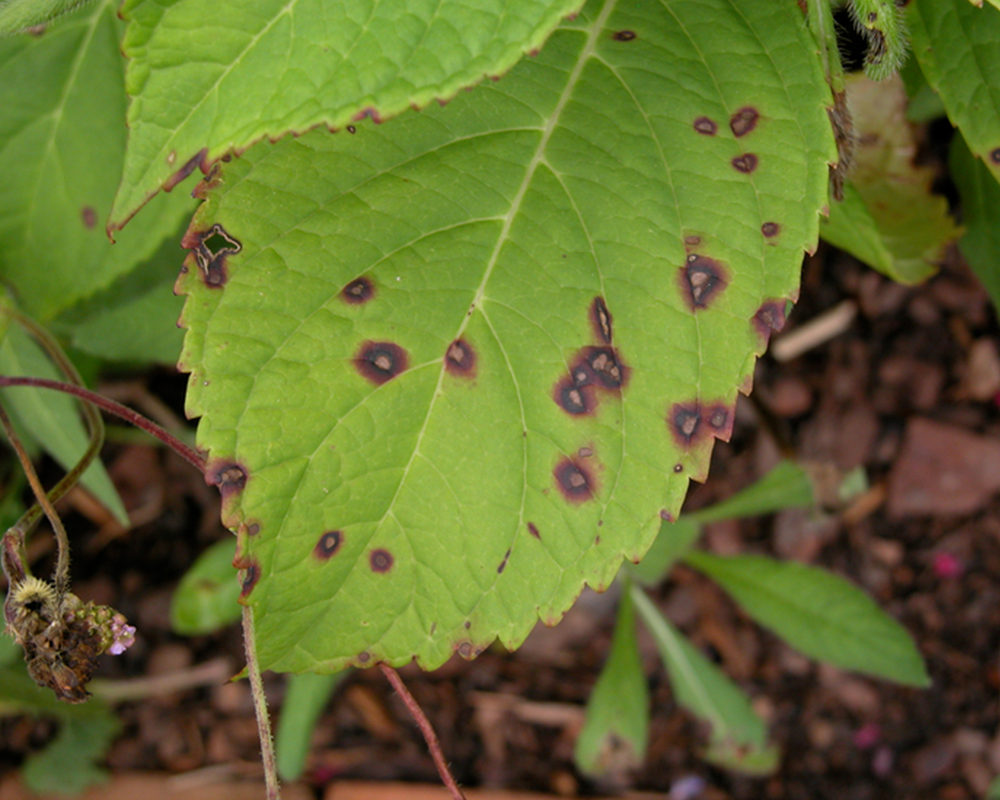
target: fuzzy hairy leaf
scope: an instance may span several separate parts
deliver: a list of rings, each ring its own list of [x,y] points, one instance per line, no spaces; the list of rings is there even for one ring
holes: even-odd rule
[[[437,667],[455,651],[473,657],[498,636],[508,647],[518,646],[539,618],[554,625],[586,584],[607,587],[624,557],[638,561],[668,515],[677,513],[689,480],[706,477],[713,439],[729,437],[737,389],[750,387],[754,362],[796,290],[803,249],[814,247],[833,144],[824,105],[829,96],[797,6],[760,0],[595,3],[554,35],[538,58],[525,60],[504,79],[438,107],[349,134],[320,132],[255,147],[223,168],[205,188],[207,198],[185,240],[194,251],[178,288],[187,294],[183,367],[191,372],[187,411],[201,417],[197,441],[210,455],[210,479],[223,490],[225,520],[239,535],[245,601],[254,607],[262,668],[323,671],[384,661]]]
[[[124,175],[115,204],[111,228],[119,228],[161,187],[168,188],[199,165],[203,168],[228,152],[245,150],[253,142],[323,125],[339,129],[360,118],[386,119],[407,109],[453,97],[460,89],[509,70],[524,53],[538,49],[562,18],[579,9],[582,0],[358,0],[247,0],[238,5],[192,0],[126,0],[121,15],[130,22],[123,52],[130,58],[126,88],[132,100],[128,115],[131,131]]]

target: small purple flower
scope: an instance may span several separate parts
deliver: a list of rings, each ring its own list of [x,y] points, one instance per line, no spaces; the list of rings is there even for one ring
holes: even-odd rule
[[[111,645],[108,649],[109,654],[114,655],[120,655],[135,642],[135,627],[128,625],[124,616],[116,613],[111,622],[111,629],[113,636],[113,641]]]

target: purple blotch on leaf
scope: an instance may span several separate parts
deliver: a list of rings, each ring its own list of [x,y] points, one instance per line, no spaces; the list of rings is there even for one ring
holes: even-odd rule
[[[377,549],[372,551],[369,558],[372,571],[379,573],[386,573],[390,571],[393,565],[394,561],[393,557],[390,552],[384,549]]]
[[[710,118],[702,116],[694,120],[693,127],[699,134],[708,135],[715,135],[717,131],[717,123]]]
[[[574,462],[573,460],[566,458],[559,462],[554,469],[554,475],[557,486],[564,497],[572,503],[577,504],[581,503],[592,498],[594,490],[594,481],[587,468]]]
[[[259,523],[254,522],[249,524],[246,529],[249,536],[255,536],[259,533],[261,528]]]
[[[235,462],[226,460],[215,463],[207,469],[205,479],[207,484],[217,486],[221,494],[225,497],[244,488],[247,480],[247,473],[245,469]]]
[[[363,665],[368,663],[371,659],[371,655],[367,651],[363,651],[357,655],[357,659],[356,659],[358,663]]]
[[[750,174],[758,167],[758,159],[756,155],[752,153],[746,153],[746,154],[733,158],[731,163],[736,170],[745,174]]]
[[[614,33],[612,37],[615,41],[626,42],[636,39],[636,33],[630,30],[621,30]]]
[[[685,237],[684,241],[686,245],[693,246],[698,246],[701,242],[701,237],[696,235],[690,235]]]
[[[497,574],[502,574],[508,562],[508,560],[511,554],[511,549],[508,549],[505,554],[502,561],[499,565],[497,569]]]
[[[759,114],[755,108],[748,106],[740,109],[731,116],[730,121],[730,127],[734,135],[738,138],[743,136],[753,131],[759,118]]]
[[[360,305],[372,299],[375,294],[375,287],[373,282],[367,276],[361,276],[347,284],[341,292],[341,295],[345,302],[354,305]]]
[[[1000,164],[1000,147],[991,150],[990,155],[990,160],[996,164]]]
[[[528,522],[528,527],[529,533],[537,539],[540,539],[540,533],[538,528],[536,524],[532,522]]]
[[[752,319],[753,325],[766,344],[772,333],[779,331],[783,328],[786,320],[786,302],[778,300],[771,300],[764,302]]]
[[[701,412],[697,403],[687,404],[675,404],[671,409],[667,421],[669,427],[679,445],[684,448],[688,448],[698,435],[701,424]]]
[[[455,376],[471,378],[475,376],[476,355],[471,345],[463,339],[457,339],[450,344],[446,352],[444,364],[446,371]]]
[[[772,238],[778,235],[780,231],[780,224],[770,221],[762,224],[761,229],[762,234],[767,238]]]
[[[577,385],[571,377],[560,380],[554,388],[553,397],[558,406],[570,414],[576,416],[591,413],[595,406],[591,390],[588,385]]]
[[[394,343],[365,341],[362,345],[354,361],[356,367],[362,376],[376,385],[384,384],[407,369],[407,356],[405,351]]]
[[[208,288],[220,288],[227,282],[227,256],[241,252],[242,244],[227,232],[220,224],[216,223],[206,231],[198,233],[187,233],[182,241],[182,246],[193,251],[201,272],[202,279]]]
[[[596,333],[597,337],[606,344],[611,344],[612,340],[612,317],[603,298],[597,295],[592,303],[590,309],[590,317]]]
[[[665,509],[661,509],[659,513],[660,518],[665,521],[671,523],[674,521],[673,514]]]
[[[313,552],[315,557],[321,560],[327,560],[337,553],[343,542],[343,533],[339,530],[325,532],[318,540]]]
[[[81,210],[81,219],[84,226],[88,229],[93,229],[97,223],[97,211],[91,206],[84,206]]]
[[[260,577],[260,569],[258,564],[254,561],[250,561],[243,569],[243,574],[241,578],[241,584],[240,599],[244,600],[248,597],[255,587]]]
[[[686,259],[686,265],[680,269],[680,283],[683,294],[692,310],[707,308],[714,298],[723,291],[728,284],[727,276],[721,264],[717,261],[708,257],[696,254],[689,254]]]
[[[204,148],[188,160],[183,166],[164,181],[162,185],[163,189],[168,192],[192,174],[199,166],[204,175],[209,171],[208,152],[208,148]]]
[[[589,347],[584,349],[584,360],[592,372],[597,383],[605,389],[620,389],[623,385],[627,376],[626,370],[620,363],[614,349],[610,347]]]

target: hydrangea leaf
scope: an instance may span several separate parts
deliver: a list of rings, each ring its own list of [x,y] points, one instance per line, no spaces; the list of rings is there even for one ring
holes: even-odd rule
[[[377,0],[249,0],[238,5],[189,0],[125,0],[121,14],[129,23],[123,50],[130,61],[127,74],[130,134],[126,164],[109,229],[119,229],[160,187],[169,188],[200,165],[204,172],[221,155],[245,149],[254,142],[323,125],[340,129],[360,118],[385,119],[408,109],[451,98],[463,88],[508,71],[524,54],[538,49],[562,18],[578,10],[583,0],[402,0],[396,3]]]
[[[940,96],[950,119],[961,131],[972,152],[986,164],[996,179],[1000,180],[1000,10],[992,6],[976,7],[968,3],[933,0],[915,0],[908,5],[908,16],[912,32],[913,51],[929,84]]]
[[[127,104],[122,91],[124,64],[118,47],[125,26],[117,19],[113,0],[100,0],[61,20],[43,33],[0,39],[0,172],[5,179],[0,198],[0,274],[14,289],[21,307],[43,321],[98,291],[152,256],[165,238],[176,232],[195,207],[192,199],[179,192],[158,199],[113,246],[106,236],[103,223],[109,212],[123,166],[126,132],[122,124]]]
[[[555,33],[538,58],[525,60],[505,78],[439,107],[347,133],[318,132],[252,148],[204,184],[205,200],[184,240],[192,252],[177,288],[187,296],[182,367],[191,372],[187,403],[224,500],[223,517],[238,534],[244,601],[253,607],[262,668],[326,671],[381,661],[437,667],[455,651],[471,658],[498,637],[507,647],[517,647],[539,618],[554,625],[585,586],[608,587],[624,556],[638,562],[660,528],[679,508],[689,480],[706,477],[713,441],[730,434],[737,391],[750,388],[754,363],[796,292],[803,249],[814,248],[834,145],[826,111],[829,94],[797,6],[760,0],[673,0],[669,2],[595,3]]]

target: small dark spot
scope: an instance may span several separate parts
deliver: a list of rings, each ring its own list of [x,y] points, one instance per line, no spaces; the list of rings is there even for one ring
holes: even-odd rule
[[[260,525],[257,523],[252,523],[247,526],[247,534],[250,536],[256,536],[260,531]]]
[[[93,229],[97,223],[97,212],[92,206],[84,206],[81,210],[81,218],[84,225],[87,229]]]
[[[680,283],[681,289],[688,303],[692,310],[707,308],[714,298],[724,290],[728,284],[725,272],[720,262],[702,255],[692,254],[687,257],[685,266],[680,269]]]
[[[661,509],[659,513],[660,518],[664,521],[672,523],[674,520],[673,514],[665,509]]]
[[[260,577],[260,572],[259,565],[255,562],[251,561],[243,570],[243,574],[241,578],[241,586],[240,599],[245,600],[253,590]]]
[[[593,480],[585,469],[568,458],[557,463],[553,473],[558,487],[565,498],[572,503],[581,503],[593,497]]]
[[[696,437],[701,426],[701,413],[697,403],[688,405],[682,404],[675,404],[671,410],[668,420],[668,424],[680,445],[687,448]]]
[[[532,522],[528,522],[528,527],[529,533],[537,539],[540,539],[540,533],[538,528],[536,524]]]
[[[429,633],[432,637],[436,631],[437,623],[435,622],[431,625]]]
[[[589,447],[581,447],[578,451],[578,456],[582,458],[587,458],[592,457],[594,453],[593,449]]]
[[[364,652],[359,653],[356,660],[360,664],[367,664],[371,659],[371,655],[366,651],[362,651]]]
[[[584,359],[592,371],[598,383],[606,389],[619,389],[623,386],[626,376],[625,370],[619,363],[615,350],[609,347],[594,347],[585,349]]]
[[[363,276],[357,278],[346,285],[341,292],[341,296],[345,302],[354,305],[360,305],[372,299],[375,294],[375,287],[372,281],[367,277]]]
[[[691,246],[695,246],[701,243],[701,236],[690,235],[692,236],[687,236],[684,240],[685,244]]]
[[[339,530],[335,530],[324,533],[319,539],[313,551],[315,556],[319,559],[326,560],[335,555],[340,548],[343,542],[343,533]]]
[[[1000,147],[991,150],[990,155],[990,160],[996,164],[1000,164]]]
[[[601,542],[601,538],[600,534],[595,536],[594,544],[595,546],[599,546]]]
[[[764,303],[753,317],[753,325],[766,344],[772,333],[779,331],[783,328],[786,320],[785,308],[786,304],[782,301],[769,300]]]
[[[467,630],[471,628],[471,621],[467,620],[463,623],[463,627]]]
[[[463,642],[457,646],[457,651],[462,658],[470,660],[476,656],[479,651],[469,642]]]
[[[356,127],[353,125],[349,125],[345,127],[347,128],[346,129],[349,134],[355,134],[356,132]]]
[[[630,30],[621,30],[614,33],[612,37],[615,41],[626,42],[636,39],[636,33]]]
[[[234,462],[230,461],[222,461],[207,469],[205,480],[207,484],[217,486],[221,494],[225,497],[234,492],[242,490],[245,486],[247,478],[246,470]]]
[[[734,135],[739,138],[753,131],[759,118],[759,115],[755,108],[748,106],[740,109],[731,116],[730,121],[730,127]]]
[[[394,561],[393,557],[390,552],[384,549],[376,549],[371,552],[370,557],[370,564],[372,571],[383,574],[389,572],[392,568]]]
[[[875,12],[869,12],[867,16],[869,24],[875,24],[878,19],[878,14]]]
[[[385,342],[377,342],[367,341],[362,344],[354,361],[356,367],[362,376],[376,385],[382,385],[406,370],[408,362],[406,352],[396,344]]]
[[[683,465],[679,463],[673,467],[673,472],[679,474],[679,473],[683,472]]]
[[[717,124],[711,119],[707,117],[700,117],[694,120],[693,127],[699,134],[708,135],[715,135],[717,132]]]
[[[731,163],[736,170],[742,173],[747,174],[751,173],[758,167],[758,159],[756,155],[752,153],[748,153],[734,158]]]
[[[497,574],[502,574],[508,562],[508,560],[511,554],[511,550],[508,549],[502,561],[497,569]]]
[[[595,297],[590,309],[590,315],[597,337],[602,340],[607,344],[611,344],[612,340],[612,318],[602,297]]]
[[[463,339],[457,339],[450,344],[446,353],[444,363],[446,371],[453,375],[464,377],[471,377],[475,376],[476,357],[475,352],[470,344]]]
[[[780,231],[780,226],[778,223],[769,221],[764,223],[761,227],[761,231],[764,236],[768,238],[774,238]]]
[[[576,385],[571,378],[564,378],[556,384],[553,394],[553,398],[558,406],[568,413],[575,416],[587,414],[593,411],[595,404],[593,400],[592,391],[589,387]]]

